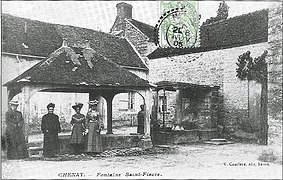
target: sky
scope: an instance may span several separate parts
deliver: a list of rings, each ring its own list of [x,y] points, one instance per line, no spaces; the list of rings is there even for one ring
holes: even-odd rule
[[[116,4],[122,1],[6,1],[2,2],[2,13],[6,13],[17,16],[51,23],[69,25],[81,27],[108,32],[115,21],[116,13]],[[158,9],[159,1],[125,1],[128,3],[133,5],[133,19],[155,26],[160,16]],[[233,17],[269,7],[269,2],[265,1],[244,1],[226,1],[229,7],[229,17]],[[199,1],[199,12],[201,15],[201,23],[211,17],[215,17],[220,1]]]

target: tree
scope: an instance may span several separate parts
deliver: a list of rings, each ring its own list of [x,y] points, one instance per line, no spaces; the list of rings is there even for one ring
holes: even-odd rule
[[[220,3],[219,6],[218,10],[217,11],[217,16],[215,17],[211,17],[204,22],[203,24],[206,25],[204,24],[209,24],[215,22],[223,20],[228,18],[228,13],[229,7],[226,3],[225,1],[224,1]]]
[[[241,80],[248,80],[248,112],[249,110],[249,82],[252,80],[257,81],[255,82],[261,83],[262,87],[261,92],[261,97],[260,118],[261,130],[260,137],[260,144],[267,144],[267,127],[268,129],[267,122],[267,64],[265,60],[265,59],[267,55],[267,51],[263,51],[265,52],[260,56],[254,59],[250,56],[250,51],[248,51],[242,55],[241,54],[238,58],[238,62],[236,63],[238,67],[236,70],[237,74],[236,76]]]
[[[249,112],[250,108],[249,103],[249,92],[250,82],[252,79],[251,67],[253,66],[253,58],[249,55],[251,54],[250,51],[248,51],[242,55],[241,54],[238,58],[238,62],[236,63],[238,66],[237,70],[236,68],[237,75],[236,75],[240,80],[245,81],[243,80],[248,80],[248,119],[249,117]]]

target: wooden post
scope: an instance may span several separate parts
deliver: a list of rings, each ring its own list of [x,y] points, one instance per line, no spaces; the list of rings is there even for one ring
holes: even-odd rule
[[[113,134],[112,125],[112,102],[115,95],[116,94],[107,94],[107,95],[103,97],[106,99],[107,105],[107,130],[106,134]]]
[[[178,88],[176,91],[176,114],[175,116],[177,120],[177,124],[180,125],[182,118],[182,89]]]
[[[30,94],[31,96],[30,91],[31,93],[30,88],[26,86],[22,88],[23,98],[23,117],[25,122],[24,127],[24,133],[27,144],[28,142],[28,135],[29,127],[30,111]]]
[[[260,115],[260,127],[261,133],[260,144],[265,145],[269,144],[268,143],[268,114],[267,110],[268,96],[267,76],[267,65],[265,68],[265,72],[262,74],[264,74],[262,79],[261,86],[262,86],[261,93],[261,98]]]
[[[156,91],[153,95],[153,102],[152,115],[151,115],[153,120],[157,121],[158,114],[157,116],[158,110],[158,90],[156,90]]]
[[[163,102],[162,106],[163,120],[163,129],[165,129],[165,95],[166,97],[165,90],[165,86],[163,89]]]
[[[146,136],[150,136],[150,89],[147,89],[145,92],[145,114],[144,129],[144,133]]]

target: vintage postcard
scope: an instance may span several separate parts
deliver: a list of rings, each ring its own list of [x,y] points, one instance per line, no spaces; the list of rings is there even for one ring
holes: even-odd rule
[[[1,28],[1,157],[1,179],[282,179],[282,9],[283,5],[281,1],[2,1]]]

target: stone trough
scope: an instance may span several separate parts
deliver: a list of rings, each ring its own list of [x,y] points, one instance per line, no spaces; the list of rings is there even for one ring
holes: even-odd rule
[[[181,130],[173,131],[173,130],[168,132],[164,131],[157,131],[155,140],[156,144],[176,144],[189,143],[203,141],[207,141],[214,138],[218,138],[217,130],[215,129],[204,129],[206,130],[198,129],[195,129],[191,130]]]

